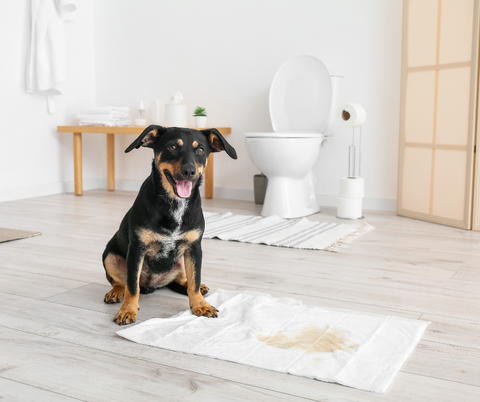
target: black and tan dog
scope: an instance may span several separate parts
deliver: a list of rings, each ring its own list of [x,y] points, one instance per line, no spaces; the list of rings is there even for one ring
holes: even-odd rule
[[[107,278],[113,288],[105,295],[104,302],[110,303],[124,302],[113,320],[120,325],[136,322],[139,305],[139,293],[149,293],[154,291],[156,287],[166,286],[180,293],[188,294],[191,309],[196,316],[217,317],[218,310],[205,301],[203,296],[209,289],[201,283],[202,250],[201,242],[205,226],[199,191],[200,182],[210,153],[224,150],[233,159],[237,158],[236,152],[216,129],[197,130],[181,128],[167,128],[151,125],[126,149],[126,153],[142,146],[154,149],[154,157],[151,174],[144,182],[134,203],[121,222],[119,229],[108,243],[102,257]]]

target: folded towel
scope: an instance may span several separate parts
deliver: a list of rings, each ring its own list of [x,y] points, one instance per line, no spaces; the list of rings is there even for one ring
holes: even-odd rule
[[[109,114],[112,112],[118,112],[129,113],[129,107],[117,107],[108,106],[104,107],[97,107],[81,111],[80,114],[95,115],[99,114],[101,115],[105,114]]]
[[[107,106],[103,107],[97,107],[81,111],[77,116],[79,120],[79,125],[84,126],[127,126],[131,124],[130,116],[128,107],[122,107]]]
[[[109,119],[101,120],[103,119],[99,119],[97,120],[80,120],[79,123],[80,126],[105,126],[109,127],[118,126],[127,126],[131,124],[131,122],[129,119],[115,120]]]
[[[109,114],[79,114],[77,115],[77,119],[82,120],[97,120],[116,119],[129,119],[130,117],[129,113],[121,112],[112,112]]]

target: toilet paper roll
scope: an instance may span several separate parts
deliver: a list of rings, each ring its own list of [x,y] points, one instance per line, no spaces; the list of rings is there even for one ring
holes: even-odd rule
[[[362,198],[351,199],[339,197],[338,200],[337,217],[347,219],[357,219],[362,218]]]
[[[352,103],[348,103],[340,106],[337,110],[337,115],[339,120],[342,127],[357,127],[363,125],[366,119],[366,113],[364,108],[360,104]]]
[[[174,104],[165,104],[165,125],[168,127],[187,127],[187,109],[186,105]]]
[[[364,197],[364,181],[363,177],[350,178],[346,177],[342,177],[340,180],[340,192],[339,196],[343,198],[347,198],[351,199],[362,198]]]

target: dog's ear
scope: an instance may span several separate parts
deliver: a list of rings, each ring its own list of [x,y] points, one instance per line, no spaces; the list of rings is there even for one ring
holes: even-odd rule
[[[154,144],[158,141],[160,137],[167,129],[164,127],[156,125],[149,125],[143,132],[124,152],[127,153],[134,149],[137,149],[142,146],[145,147],[153,148]]]
[[[201,130],[206,137],[211,149],[211,152],[220,152],[224,150],[232,159],[237,159],[237,155],[235,149],[231,146],[217,129],[213,128],[209,129]]]

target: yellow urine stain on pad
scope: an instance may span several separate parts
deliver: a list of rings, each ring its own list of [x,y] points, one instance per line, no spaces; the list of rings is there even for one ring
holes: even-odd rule
[[[271,337],[267,336],[257,335],[258,340],[266,343],[267,345],[281,349],[299,348],[304,350],[308,353],[331,353],[340,350],[356,348],[359,346],[355,344],[348,345],[348,340],[346,335],[342,332],[336,329],[332,329],[327,325],[323,329],[313,324],[302,329],[293,335],[285,335],[280,331]]]

